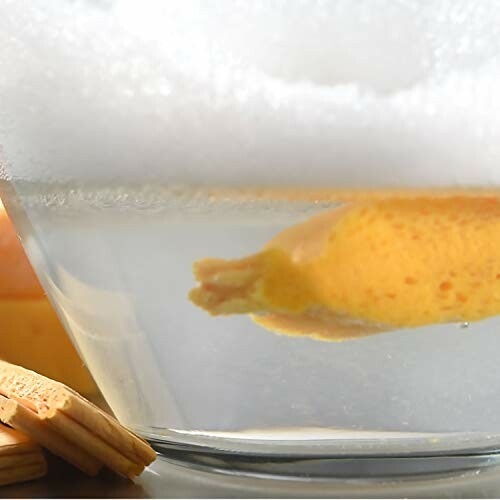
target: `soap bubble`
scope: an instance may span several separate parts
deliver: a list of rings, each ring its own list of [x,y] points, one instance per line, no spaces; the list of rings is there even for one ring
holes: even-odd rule
[[[3,1],[0,12],[0,161],[11,178],[35,180],[160,180],[166,182],[218,184],[285,184],[357,187],[498,185],[500,181],[500,58],[500,2],[483,0],[446,1],[338,0],[253,1],[223,0],[216,2],[190,0],[145,2],[101,0],[52,3],[41,0]]]

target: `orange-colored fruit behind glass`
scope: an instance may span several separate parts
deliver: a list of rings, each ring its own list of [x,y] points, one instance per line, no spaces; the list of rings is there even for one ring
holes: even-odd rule
[[[50,303],[46,297],[17,237],[16,232],[0,201],[0,358],[36,371],[49,377],[58,380],[87,395],[97,392],[97,388],[62,326]]]

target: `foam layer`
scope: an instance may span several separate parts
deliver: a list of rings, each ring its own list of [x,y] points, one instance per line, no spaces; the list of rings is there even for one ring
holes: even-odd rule
[[[500,3],[486,0],[429,2],[380,0],[315,2],[240,1],[121,1],[44,2],[40,0],[3,1],[0,13],[0,161],[4,166],[3,176],[33,180],[144,178],[178,182],[329,185],[340,187],[457,186],[500,185],[500,86]]]

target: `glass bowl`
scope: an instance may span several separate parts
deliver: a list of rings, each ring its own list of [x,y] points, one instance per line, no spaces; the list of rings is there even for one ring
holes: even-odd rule
[[[0,149],[2,196],[38,277],[111,408],[122,422],[149,440],[170,459],[196,467],[241,474],[317,478],[382,477],[459,470],[495,464],[500,443],[498,358],[500,321],[495,317],[469,325],[454,323],[400,330],[339,343],[269,332],[244,315],[212,317],[187,299],[195,283],[191,265],[203,257],[237,258],[256,252],[280,231],[343,204],[389,196],[496,196],[500,178],[500,61],[500,4],[493,2],[287,2],[104,1],[5,2],[0,8]]]

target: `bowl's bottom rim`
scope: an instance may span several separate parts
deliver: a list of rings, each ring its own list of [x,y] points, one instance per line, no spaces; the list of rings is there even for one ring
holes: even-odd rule
[[[173,443],[150,441],[153,447],[163,459],[174,464],[200,471],[245,477],[283,480],[331,482],[362,482],[371,481],[375,482],[400,481],[417,477],[425,479],[465,473],[472,470],[476,471],[500,465],[500,453],[493,453],[462,455],[393,456],[349,457],[274,455],[261,455],[230,452],[223,452],[216,450],[209,452],[205,448],[187,447]]]

